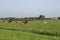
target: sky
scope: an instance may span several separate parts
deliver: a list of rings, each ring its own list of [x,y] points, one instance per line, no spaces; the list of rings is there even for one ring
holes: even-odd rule
[[[24,17],[38,17],[40,15],[45,15],[45,17],[56,17],[60,16],[60,0],[0,0],[0,17],[21,17],[19,18]]]

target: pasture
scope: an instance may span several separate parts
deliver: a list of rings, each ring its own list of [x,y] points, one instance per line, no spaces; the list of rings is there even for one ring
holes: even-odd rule
[[[36,20],[34,21],[30,21],[26,24],[25,24],[20,21],[17,22],[17,23],[13,21],[14,22],[8,23],[8,21],[1,21],[0,24],[0,40],[60,40],[60,20],[45,20],[43,21],[47,23],[42,23],[41,20]]]

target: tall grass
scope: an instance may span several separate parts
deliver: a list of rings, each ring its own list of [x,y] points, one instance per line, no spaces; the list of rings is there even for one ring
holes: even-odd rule
[[[51,36],[43,35],[36,34],[32,33],[27,33],[30,31],[34,30],[42,32],[56,33],[60,34],[60,20],[45,20],[45,22],[48,22],[46,24],[41,22],[41,20],[37,20],[33,21],[30,21],[26,24],[25,24],[20,21],[17,22],[19,23],[15,23],[14,21],[10,23],[6,22],[8,21],[0,22],[0,28],[10,28],[22,30],[26,31],[27,32],[18,31],[14,31],[8,30],[0,29],[0,40],[60,40],[60,37]],[[6,36],[6,37],[5,38],[5,36]],[[12,37],[11,38],[11,36],[12,36]]]

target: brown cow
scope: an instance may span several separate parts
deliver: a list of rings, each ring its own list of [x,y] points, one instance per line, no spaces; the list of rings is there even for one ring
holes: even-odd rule
[[[21,21],[25,24],[29,23],[28,22],[28,19],[26,18],[25,18]]]
[[[12,20],[8,20],[8,23],[14,22]],[[16,21],[15,21],[16,23],[18,22]]]
[[[13,20],[8,20],[8,23],[11,23],[12,21]]]

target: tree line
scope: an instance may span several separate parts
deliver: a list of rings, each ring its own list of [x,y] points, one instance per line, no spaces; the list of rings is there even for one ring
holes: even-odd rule
[[[41,21],[46,20],[50,20],[54,19],[55,20],[57,18],[45,18],[45,16],[44,15],[40,15],[37,17],[30,17],[18,18],[12,17],[4,18],[0,18],[0,20],[4,20],[2,21],[6,20],[5,21],[9,20],[16,21],[20,21],[24,19],[25,18],[29,20],[29,21],[34,20],[43,20]],[[60,20],[60,17],[57,17],[58,20]]]

